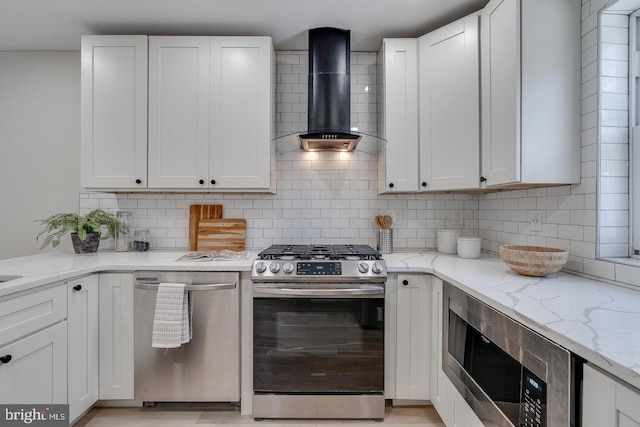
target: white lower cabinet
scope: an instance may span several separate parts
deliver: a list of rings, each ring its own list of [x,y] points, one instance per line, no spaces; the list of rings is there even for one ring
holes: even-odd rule
[[[395,399],[422,400],[430,400],[431,333],[431,304],[432,292],[431,287],[432,277],[427,275],[405,274],[399,274],[397,282],[396,341],[396,384]]]
[[[441,279],[433,277],[431,289],[432,290],[431,311],[432,318],[431,323],[433,338],[431,342],[431,355],[432,359],[431,370],[431,401],[444,423],[448,427],[483,427],[484,425],[444,373],[442,366],[443,328],[443,300],[442,293],[443,283]]]
[[[75,420],[92,406],[98,399],[99,390],[98,371],[98,331],[98,274],[67,282],[68,300],[68,320],[67,324],[68,336],[68,390],[69,418],[71,422]]]
[[[0,401],[4,404],[67,404],[67,327],[66,322],[62,322],[0,348],[0,385]]]
[[[432,290],[431,307],[431,332],[432,336],[431,345],[431,402],[438,412],[449,412],[447,408],[448,402],[446,395],[446,388],[442,384],[444,373],[442,366],[443,328],[443,317],[442,313],[443,307],[443,280],[433,276],[431,290]]]
[[[614,379],[588,364],[584,366],[582,412],[582,427],[640,427],[640,391],[632,388]]]
[[[99,275],[99,350],[100,354],[99,365],[99,399],[134,399],[134,338],[133,275],[125,273],[104,273]]]
[[[66,320],[67,310],[66,287],[61,285],[13,298],[0,301],[0,317],[2,321],[0,335],[0,401],[3,404],[67,404],[67,325]]]

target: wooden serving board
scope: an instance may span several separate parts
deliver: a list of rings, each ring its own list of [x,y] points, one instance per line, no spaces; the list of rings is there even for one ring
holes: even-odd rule
[[[214,250],[225,250],[242,251],[245,249],[246,223],[246,219],[201,219],[198,228],[197,245],[196,250],[201,250],[205,251]]]
[[[189,213],[189,251],[195,251],[197,247],[198,231],[199,224],[201,219],[221,219],[223,206],[221,205],[191,205]]]

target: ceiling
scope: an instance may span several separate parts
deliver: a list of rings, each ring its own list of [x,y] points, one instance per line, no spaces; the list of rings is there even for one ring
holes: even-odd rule
[[[351,51],[378,51],[383,37],[416,37],[482,8],[489,0],[0,0],[0,50],[80,50],[80,35],[87,34],[213,35],[270,35],[277,50],[307,50],[307,29],[328,26],[351,30]]]

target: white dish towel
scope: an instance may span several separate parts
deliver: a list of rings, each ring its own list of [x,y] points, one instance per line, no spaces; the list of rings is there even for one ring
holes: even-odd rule
[[[157,348],[176,348],[189,342],[192,337],[192,325],[191,318],[192,313],[190,297],[190,292],[185,291],[186,284],[174,283],[161,283],[158,288],[154,318],[152,337],[152,347]]]

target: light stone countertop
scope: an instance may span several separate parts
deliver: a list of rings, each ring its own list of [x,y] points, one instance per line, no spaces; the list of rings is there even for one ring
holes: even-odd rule
[[[402,273],[431,273],[453,284],[462,290],[598,366],[615,376],[640,389],[640,291],[610,284],[562,272],[540,278],[523,276],[514,272],[497,256],[483,255],[477,260],[462,259],[452,255],[442,255],[435,252],[397,253],[384,256],[389,272]]]
[[[8,282],[0,283],[0,298],[10,294],[23,291],[47,284],[97,272],[111,271],[130,272],[141,270],[205,271],[251,271],[252,262],[256,258],[259,251],[249,251],[249,255],[246,259],[238,260],[228,260],[220,259],[213,261],[175,261],[189,251],[158,251],[143,252],[125,252],[105,251],[92,254],[85,254],[77,255],[71,251],[63,252],[53,252],[23,257],[0,260],[0,277],[8,275],[18,275],[23,277]]]
[[[478,260],[462,259],[452,255],[442,255],[432,251],[419,252],[402,252],[384,255],[389,273],[421,273],[434,274],[591,362],[615,376],[640,389],[640,290],[629,289],[565,273],[560,273],[542,278],[526,277],[513,272],[496,256],[483,254]],[[0,276],[19,274],[22,278],[0,284],[0,303],[12,294],[87,274],[106,271],[132,272],[138,270],[249,271],[258,251],[250,251],[248,259],[236,261],[229,260],[176,262],[187,251],[160,251],[117,253],[110,250],[87,255],[76,255],[71,252],[56,252],[4,260],[0,260]]]

